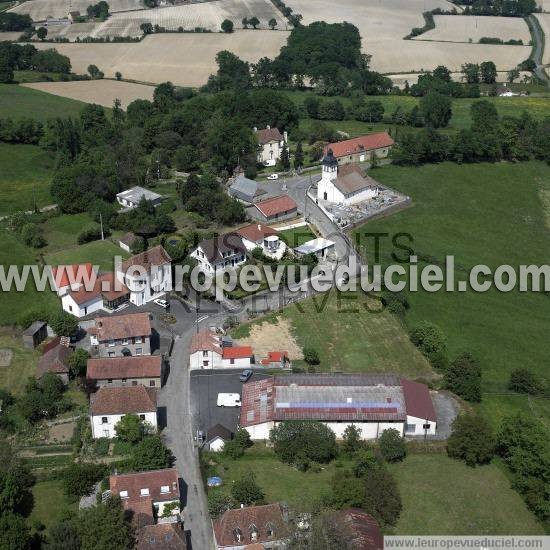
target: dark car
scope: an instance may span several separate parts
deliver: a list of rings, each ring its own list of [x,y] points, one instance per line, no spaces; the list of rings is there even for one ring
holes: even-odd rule
[[[253,375],[253,371],[250,369],[245,369],[241,374],[239,378],[242,383],[246,383],[251,377]]]

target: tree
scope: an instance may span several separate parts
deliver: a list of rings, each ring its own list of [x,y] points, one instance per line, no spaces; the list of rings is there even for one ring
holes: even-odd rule
[[[406,448],[404,439],[397,430],[392,428],[392,429],[385,429],[379,439],[379,446],[380,452],[384,459],[389,462],[396,462],[404,459],[406,455]]]
[[[117,81],[120,81],[122,78],[122,73],[120,71],[116,71],[115,73],[115,77]]]
[[[207,496],[208,504],[208,510],[212,518],[214,519],[222,515],[226,511],[234,507],[235,503],[232,497],[226,493],[222,491],[209,491]]]
[[[190,145],[185,145],[179,148],[174,152],[173,162],[175,166],[178,171],[190,172],[196,170],[199,166],[199,155],[197,150],[194,146]]]
[[[303,348],[303,350],[304,360],[310,365],[316,365],[320,364],[320,360],[319,355],[316,349],[309,346],[307,346]]]
[[[280,163],[283,170],[286,171],[290,169],[290,157],[288,148],[286,142],[285,142],[282,149],[280,159]]]
[[[250,433],[244,428],[238,427],[235,433],[233,440],[240,446],[244,449],[249,448],[254,444],[251,438]]]
[[[374,453],[372,449],[365,448],[361,448],[354,456],[352,471],[356,478],[361,478],[365,476],[368,471],[372,469],[380,466],[380,462]]]
[[[362,106],[357,109],[355,113],[355,118],[360,121],[369,122],[373,123],[376,122],[380,122],[383,118],[385,110],[383,105],[380,101],[376,100],[372,100],[367,102]]]
[[[332,498],[331,504],[336,508],[340,509],[352,507],[357,508],[361,507],[364,499],[364,488],[355,477],[351,476],[346,471],[337,471],[331,480]]]
[[[467,83],[472,84],[479,83],[480,77],[479,79],[480,73],[480,65],[472,63],[467,63],[462,65],[462,72]]]
[[[434,364],[434,358],[438,361],[437,366],[444,368],[446,367],[446,339],[440,328],[429,322],[425,321],[420,323],[412,329],[409,336],[413,344]]]
[[[260,23],[259,19],[255,16],[254,16],[249,19],[248,20],[248,24],[252,25],[255,30]]]
[[[509,83],[512,83],[520,77],[520,71],[516,68],[511,70],[507,73],[507,79]]]
[[[234,25],[232,21],[228,19],[224,19],[222,23],[221,24],[221,28],[224,33],[232,33],[234,30]]]
[[[235,481],[231,488],[231,495],[234,501],[239,504],[250,505],[254,505],[263,504],[265,496],[263,492],[256,482],[255,477],[253,473],[248,473]]]
[[[449,97],[437,92],[430,92],[420,99],[420,113],[426,125],[435,128],[439,128],[447,126],[452,116],[452,103]]]
[[[343,434],[342,451],[349,455],[354,455],[358,450],[362,448],[361,431],[363,431],[359,428],[352,424],[346,427]]]
[[[298,141],[295,152],[294,157],[294,167],[297,171],[298,170],[302,168],[304,163],[304,155],[303,151],[302,142]]]
[[[451,71],[446,67],[442,65],[439,65],[434,69],[433,74],[434,77],[439,79],[445,82],[451,82]]]
[[[27,223],[22,227],[21,232],[21,237],[24,243],[28,246],[35,248],[41,248],[47,244],[42,234],[42,230],[37,224],[31,223]]]
[[[274,444],[274,451],[283,462],[292,464],[298,461],[309,460],[321,463],[327,463],[337,455],[337,447],[335,433],[323,423],[311,421],[283,421],[271,430],[270,439]]]
[[[365,493],[362,507],[365,511],[373,516],[382,526],[395,525],[402,509],[402,504],[398,486],[391,474],[384,468],[376,468],[368,470],[364,477],[365,487]]]
[[[244,17],[242,20],[242,24],[244,28],[244,29],[248,29],[248,25],[249,23],[248,18]]]
[[[73,522],[66,520],[55,524],[50,528],[48,536],[48,541],[46,546],[47,550],[80,550],[81,544],[77,529]]]
[[[80,378],[86,376],[87,362],[89,358],[89,352],[82,348],[77,348],[69,358],[69,364],[70,374],[72,378]]]
[[[138,471],[155,470],[170,467],[173,461],[173,456],[170,450],[164,446],[159,436],[145,436],[140,442],[138,442],[132,450],[132,456],[131,460],[132,468]]]
[[[29,550],[31,547],[31,540],[29,530],[25,520],[22,516],[10,512],[0,515],[0,548],[8,550]]]
[[[47,28],[43,27],[39,27],[36,32],[38,39],[42,41],[47,37],[48,32]]]
[[[275,18],[271,18],[268,23],[268,26],[272,29],[270,30],[274,30],[277,25],[277,20]]]
[[[64,489],[66,495],[75,499],[79,497],[87,495],[91,493],[95,483],[99,481],[105,475],[107,468],[103,465],[99,464],[79,463],[74,463],[67,467],[63,472],[62,478]]]
[[[12,83],[14,75],[12,66],[8,59],[0,55],[0,83]]]
[[[104,75],[105,74],[101,71],[99,69],[96,65],[90,64],[87,69],[92,79],[102,79]]]
[[[30,378],[26,386],[24,395],[18,400],[17,405],[22,416],[32,423],[36,422],[44,418],[52,418],[69,407],[69,403],[64,399],[63,394],[65,387],[61,379],[51,372],[47,372],[38,380]]]
[[[49,326],[52,328],[56,335],[61,336],[70,336],[76,333],[78,329],[78,319],[64,310],[59,310],[51,315],[48,321]]]
[[[152,23],[148,22],[143,22],[145,23],[140,24],[140,29],[143,33],[145,35],[152,34],[154,29]]]
[[[463,398],[469,401],[477,402],[481,401],[481,382],[482,374],[480,365],[474,357],[468,352],[464,352],[452,361],[444,377],[445,387]]]
[[[493,84],[496,80],[497,74],[496,65],[491,61],[481,62],[480,67],[481,81],[486,84]]]
[[[509,388],[511,390],[520,393],[525,393],[533,395],[539,395],[544,393],[546,385],[544,380],[539,377],[536,373],[524,368],[517,368],[512,371],[510,375]]]
[[[134,414],[126,414],[115,426],[115,430],[117,437],[123,441],[134,444],[140,441],[143,437],[145,432],[145,428],[143,423],[139,416]]]
[[[484,419],[479,415],[471,413],[462,413],[454,421],[452,427],[452,432],[447,443],[447,452],[450,457],[465,461],[467,465],[472,466],[488,463],[491,459],[493,455],[495,446],[495,438],[490,427]]]

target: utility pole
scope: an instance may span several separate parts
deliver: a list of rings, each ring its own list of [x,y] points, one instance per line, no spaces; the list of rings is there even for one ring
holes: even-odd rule
[[[99,216],[100,218],[101,235],[101,239],[103,242],[104,238],[103,223],[102,219],[102,215],[100,212]]]

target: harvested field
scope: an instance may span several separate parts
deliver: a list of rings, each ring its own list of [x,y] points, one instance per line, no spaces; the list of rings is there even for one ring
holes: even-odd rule
[[[125,82],[121,82],[114,80],[95,80],[93,81],[57,82],[48,82],[24,84],[24,86],[59,96],[74,99],[88,103],[94,103],[108,107],[112,107],[115,99],[120,99],[123,109],[127,108],[128,104],[137,99],[143,99],[152,100],[153,97],[154,87],[140,84]]]
[[[538,20],[542,30],[545,36],[545,45],[543,55],[543,64],[550,64],[550,13],[545,13],[543,14],[535,14],[535,16]]]
[[[13,41],[18,40],[22,33],[20,32],[0,32],[0,42],[3,41]]]
[[[550,12],[550,0],[538,0],[538,4],[542,9],[543,12]]]
[[[9,11],[21,14],[29,14],[34,21],[42,21],[49,17],[60,18],[67,17],[69,11],[79,11],[83,14],[86,14],[86,9],[92,3],[88,0],[28,0],[9,10]],[[139,9],[143,9],[144,5],[142,0],[109,0],[109,12],[114,13],[120,11]]]
[[[522,40],[525,45],[529,44],[531,37],[529,29],[523,18],[507,17],[460,16],[444,15],[434,15],[436,28],[419,36],[414,40],[430,40],[448,42],[477,42],[483,37],[499,38],[505,41],[512,40]]]
[[[401,40],[415,27],[421,27],[425,24],[421,12],[435,8],[452,9],[457,7],[443,0],[386,0],[382,3],[377,0],[343,0],[337,3],[326,0],[288,0],[287,4],[296,12],[303,15],[305,24],[321,19],[331,23],[348,21],[357,26],[363,39],[363,51],[372,55],[372,68],[383,73],[408,72],[418,72],[422,70],[432,70],[438,65],[442,64],[454,71],[459,71],[462,64],[466,62],[478,62],[493,60],[500,71],[510,70],[529,56],[531,47],[423,42],[411,40],[404,44]]]
[[[210,33],[198,34],[158,34],[149,36],[139,43],[112,43],[74,44],[60,43],[54,45],[58,52],[70,57],[74,73],[86,73],[89,64],[95,64],[110,78],[115,77],[115,72],[120,71],[125,79],[155,83],[170,81],[177,85],[194,87],[203,85],[211,74],[216,72],[215,55],[222,50],[229,50],[247,61],[254,62],[265,56],[275,57],[286,42],[289,33],[259,30],[257,31],[238,31],[231,34]],[[51,44],[36,43],[36,47],[42,49],[51,48]]]

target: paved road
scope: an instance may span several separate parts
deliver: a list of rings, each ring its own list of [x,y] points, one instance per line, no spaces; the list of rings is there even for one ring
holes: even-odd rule
[[[533,15],[528,16],[533,31],[532,35],[535,43],[534,60],[536,64],[535,73],[540,79],[548,83],[549,79],[548,75],[544,68],[549,66],[543,64],[543,58],[545,43],[545,38],[537,18]],[[550,47],[547,43],[545,47]]]

